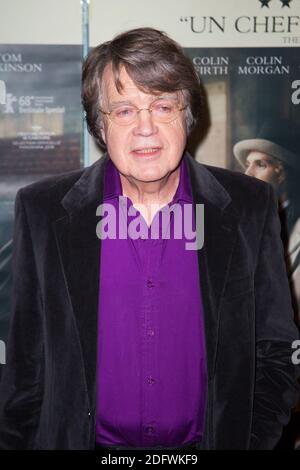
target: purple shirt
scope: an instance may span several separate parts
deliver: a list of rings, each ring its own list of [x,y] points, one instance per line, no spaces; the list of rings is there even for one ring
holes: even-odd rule
[[[179,239],[174,238],[174,215],[170,220],[170,239],[163,238],[161,226],[162,213],[176,202],[183,208],[184,204],[192,204],[192,199],[187,164],[183,156],[180,165],[180,180],[173,200],[157,212],[151,225],[158,227],[156,234],[158,238],[154,239],[145,221],[144,226],[149,238],[102,239],[99,299],[97,384],[96,442],[103,445],[118,445],[128,447],[171,447],[184,445],[200,440],[203,433],[207,378],[204,336],[203,315],[198,265],[198,251],[186,249],[185,243],[192,240],[183,236]],[[130,223],[140,215],[138,211],[126,221],[125,217],[128,208],[132,206],[132,201],[122,195],[122,188],[119,173],[110,158],[105,171],[104,202],[113,204],[116,210],[117,236],[121,227],[126,229]],[[124,202],[119,215],[118,206],[119,195]],[[195,216],[191,210],[193,223]]]

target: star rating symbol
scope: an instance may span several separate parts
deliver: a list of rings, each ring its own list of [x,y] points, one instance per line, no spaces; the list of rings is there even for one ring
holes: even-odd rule
[[[271,0],[259,0],[261,4],[261,8],[265,7],[269,8],[269,4]]]
[[[290,8],[290,4],[292,0],[280,0],[282,4],[282,8],[286,6],[286,7]]]

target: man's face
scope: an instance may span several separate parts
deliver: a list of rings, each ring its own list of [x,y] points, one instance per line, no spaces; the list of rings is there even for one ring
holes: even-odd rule
[[[265,153],[257,151],[251,151],[248,155],[246,160],[246,164],[247,168],[245,174],[249,175],[266,182],[271,184],[276,190],[280,182],[280,176],[281,172],[279,169],[278,162],[271,156]]]
[[[174,121],[167,123],[156,122],[149,111],[144,109],[149,107],[152,102],[157,99],[157,95],[147,94],[139,90],[126,71],[124,67],[120,69],[120,78],[123,88],[120,95],[115,86],[111,66],[107,66],[104,72],[102,81],[103,101],[100,107],[105,111],[111,111],[118,103],[132,104],[139,108],[144,108],[138,114],[136,121],[126,126],[117,124],[104,115],[104,127],[101,131],[101,135],[107,146],[108,153],[120,173],[124,176],[136,182],[150,182],[160,180],[176,169],[182,156],[186,144],[187,132],[184,112],[180,112]],[[160,95],[180,100],[178,92],[164,93]]]

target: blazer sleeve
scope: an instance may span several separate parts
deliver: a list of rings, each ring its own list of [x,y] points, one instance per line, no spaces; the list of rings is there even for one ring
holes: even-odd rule
[[[284,261],[283,248],[280,236],[280,224],[276,199],[274,191],[271,186],[268,186],[268,204],[255,274],[256,371],[250,449],[272,449],[281,437],[283,426],[288,423],[291,411],[299,393],[297,381],[299,370],[292,362],[292,342],[300,336],[293,319],[294,317],[288,280]]]
[[[12,303],[9,332],[7,346],[7,362],[4,366],[0,387],[0,449],[33,449],[39,422],[41,406],[43,395],[43,347],[42,308],[41,293],[38,279],[35,255],[26,212],[22,199],[22,189],[17,193],[15,205],[15,215],[13,245],[13,272]]]

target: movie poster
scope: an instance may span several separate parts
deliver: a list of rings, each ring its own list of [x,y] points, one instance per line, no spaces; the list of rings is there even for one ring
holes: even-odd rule
[[[0,45],[0,67],[1,101],[0,108],[0,364],[5,364],[5,345],[7,337],[10,306],[12,236],[14,212],[14,201],[16,193],[19,188],[39,179],[54,174],[73,170],[80,167],[81,161],[82,119],[80,96],[81,64],[81,47],[73,45],[58,46],[54,45]]]
[[[299,73],[299,48],[252,48],[189,48],[185,50],[192,60],[206,90],[210,117],[210,126],[208,133],[199,144],[197,141],[202,129],[195,130],[190,147],[199,162],[243,172],[272,184],[278,196],[279,210],[282,223],[282,236],[286,250],[286,261],[292,290],[295,315],[295,321],[300,324],[300,146],[299,138],[300,122],[299,92],[300,88]]]

